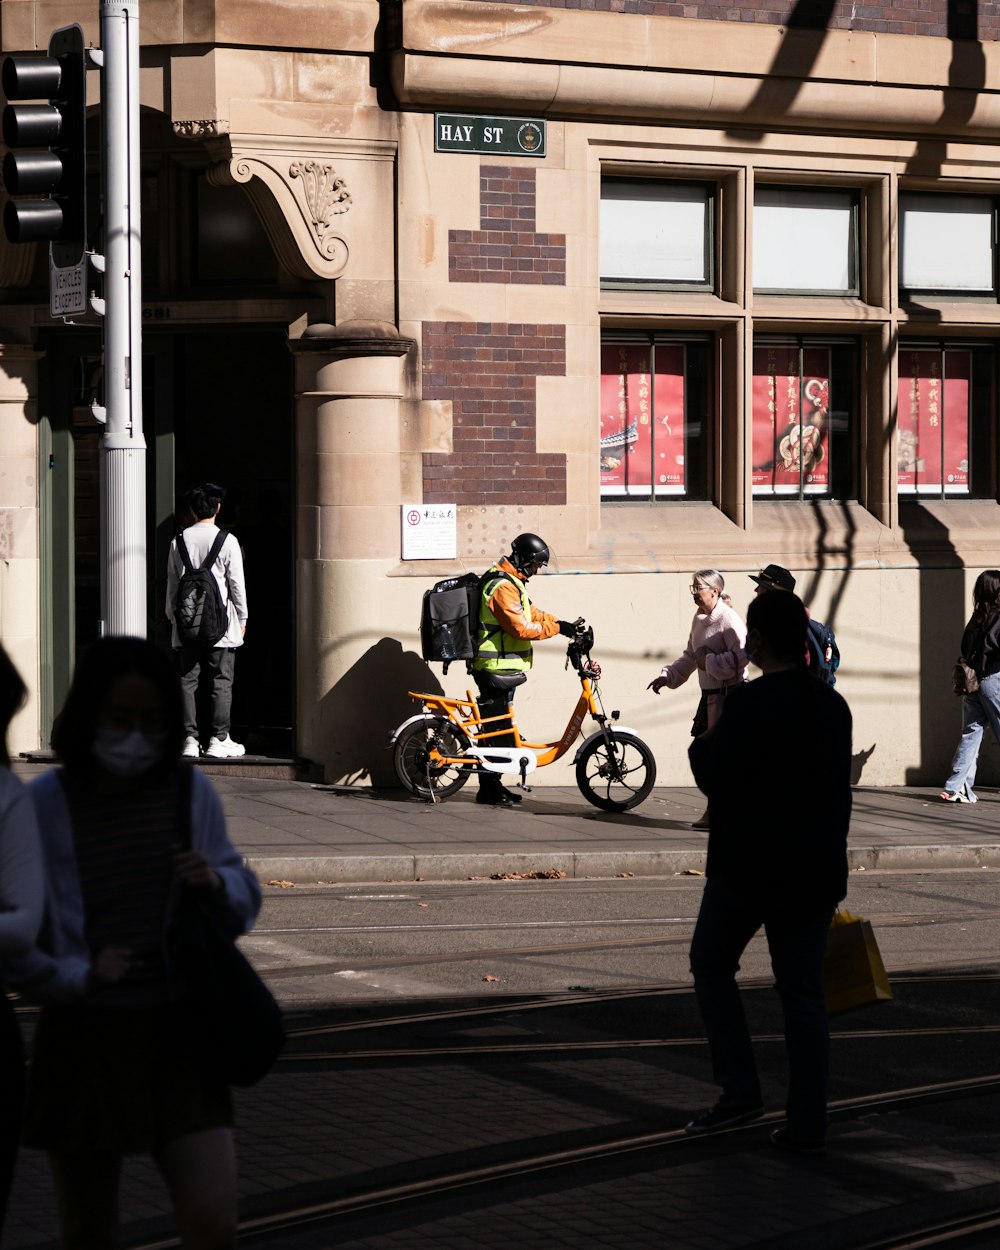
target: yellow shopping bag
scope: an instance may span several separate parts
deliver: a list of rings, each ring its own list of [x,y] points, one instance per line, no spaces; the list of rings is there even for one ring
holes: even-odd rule
[[[832,918],[824,960],[823,980],[827,1011],[830,1016],[855,1007],[893,999],[885,969],[870,922],[839,909]]]

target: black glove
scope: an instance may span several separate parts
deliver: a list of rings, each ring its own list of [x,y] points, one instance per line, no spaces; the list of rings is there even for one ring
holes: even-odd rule
[[[558,621],[560,635],[570,637],[574,637],[576,633],[576,627],[574,623],[565,621]]]

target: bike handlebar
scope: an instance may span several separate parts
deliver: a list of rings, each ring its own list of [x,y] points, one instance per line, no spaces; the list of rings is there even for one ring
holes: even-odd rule
[[[584,623],[578,630],[567,646],[567,659],[581,677],[585,676],[595,680],[600,674],[600,666],[590,660],[590,653],[594,644],[594,633],[592,628]]]

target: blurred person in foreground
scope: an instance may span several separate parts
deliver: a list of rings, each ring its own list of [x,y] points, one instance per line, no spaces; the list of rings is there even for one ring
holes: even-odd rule
[[[44,893],[43,870],[35,813],[27,789],[11,771],[6,736],[12,718],[26,700],[26,687],[4,649],[0,646],[0,960],[21,956],[31,949],[41,925]],[[0,987],[0,1238],[15,1165],[24,1097],[25,1073],[22,1039],[11,1003]]]
[[[11,963],[14,982],[25,996],[43,1004],[31,1055],[23,1142],[50,1154],[63,1250],[104,1250],[117,1244],[117,1196],[123,1155],[151,1153],[167,1184],[183,1247],[219,1250],[236,1244],[236,1173],[229,1089],[204,1072],[167,956],[170,923],[184,891],[193,891],[238,934],[251,928],[261,903],[259,884],[229,840],[218,792],[198,769],[178,763],[185,728],[180,683],[169,657],[144,639],[107,636],[92,645],[82,657],[52,735],[59,765],[29,786],[38,818],[47,880],[46,917],[37,944],[23,960]]]
[[[847,839],[851,809],[851,715],[844,698],[812,675],[804,662],[807,613],[798,597],[791,593],[759,595],[748,608],[746,651],[763,676],[730,693],[716,727],[690,744],[689,755],[696,781],[708,798],[709,830],[705,888],[690,949],[695,990],[711,1051],[714,1081],[722,1088],[718,1103],[685,1126],[695,1136],[751,1121],[764,1113],[762,1093],[736,976],[742,954],[758,929],[764,928],[783,1014],[788,1065],[787,1124],[771,1134],[774,1144],[806,1154],[822,1154],[826,1142],[829,1033],[822,983],[823,956],[832,915],[847,889]]]

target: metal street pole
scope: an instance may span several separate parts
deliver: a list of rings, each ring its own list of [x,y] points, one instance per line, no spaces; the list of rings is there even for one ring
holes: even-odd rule
[[[102,634],[147,636],[146,549],[146,445],[143,433],[142,408],[139,91],[139,0],[100,0],[100,35],[103,57],[101,85],[104,231],[104,391],[106,426],[101,442],[101,524],[102,556],[101,587]]]

